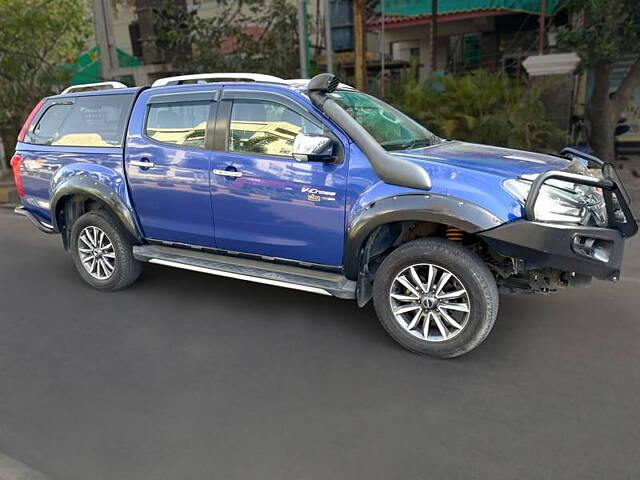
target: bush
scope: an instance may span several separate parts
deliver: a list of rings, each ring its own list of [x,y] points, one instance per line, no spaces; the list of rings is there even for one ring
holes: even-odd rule
[[[566,141],[566,135],[552,122],[541,98],[552,85],[548,82],[539,82],[528,85],[524,82],[484,70],[479,70],[460,76],[437,76],[421,84],[411,74],[390,88],[389,102],[438,135],[445,138],[531,150],[554,151]]]

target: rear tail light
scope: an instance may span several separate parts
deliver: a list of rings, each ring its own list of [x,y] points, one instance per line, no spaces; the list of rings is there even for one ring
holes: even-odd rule
[[[24,189],[22,184],[21,173],[21,168],[22,158],[19,154],[15,154],[12,158],[10,163],[13,171],[14,177],[15,182],[18,194],[22,200],[24,197]]]
[[[45,103],[42,99],[33,109],[27,118],[17,138],[18,142],[24,141],[25,136],[33,121],[36,115]]]

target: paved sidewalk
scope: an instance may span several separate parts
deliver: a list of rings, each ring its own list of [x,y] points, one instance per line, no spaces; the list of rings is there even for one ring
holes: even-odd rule
[[[10,170],[4,171],[0,170],[0,204],[15,204],[19,203],[19,199],[13,179]]]

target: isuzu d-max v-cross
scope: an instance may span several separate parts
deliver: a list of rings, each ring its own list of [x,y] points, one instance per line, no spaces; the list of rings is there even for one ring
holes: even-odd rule
[[[584,286],[594,277],[614,281],[619,278],[625,238],[637,233],[626,192],[613,167],[595,158],[567,148],[557,156],[442,139],[381,100],[339,83],[334,75],[322,74],[310,80],[285,80],[264,74],[194,74],[160,79],[150,87],[128,88],[116,82],[70,87],[61,94],[41,100],[28,118],[20,134],[11,164],[23,204],[15,210],[44,232],[58,234],[84,280],[99,290],[118,290],[135,282],[145,262],[350,299],[363,306],[372,299],[381,324],[396,341],[411,351],[442,357],[456,357],[478,346],[492,329],[498,310],[498,293],[551,292],[565,286]]]

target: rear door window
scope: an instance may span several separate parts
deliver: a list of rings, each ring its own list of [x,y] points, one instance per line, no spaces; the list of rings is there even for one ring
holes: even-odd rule
[[[145,131],[146,136],[157,142],[189,148],[204,149],[207,124],[211,101],[185,101],[183,102],[151,104],[148,109]]]
[[[122,147],[124,139],[126,126],[133,97],[130,93],[121,95],[105,95],[71,98],[67,100],[53,101],[40,118],[36,125],[26,137],[26,142],[43,145],[96,147]]]

